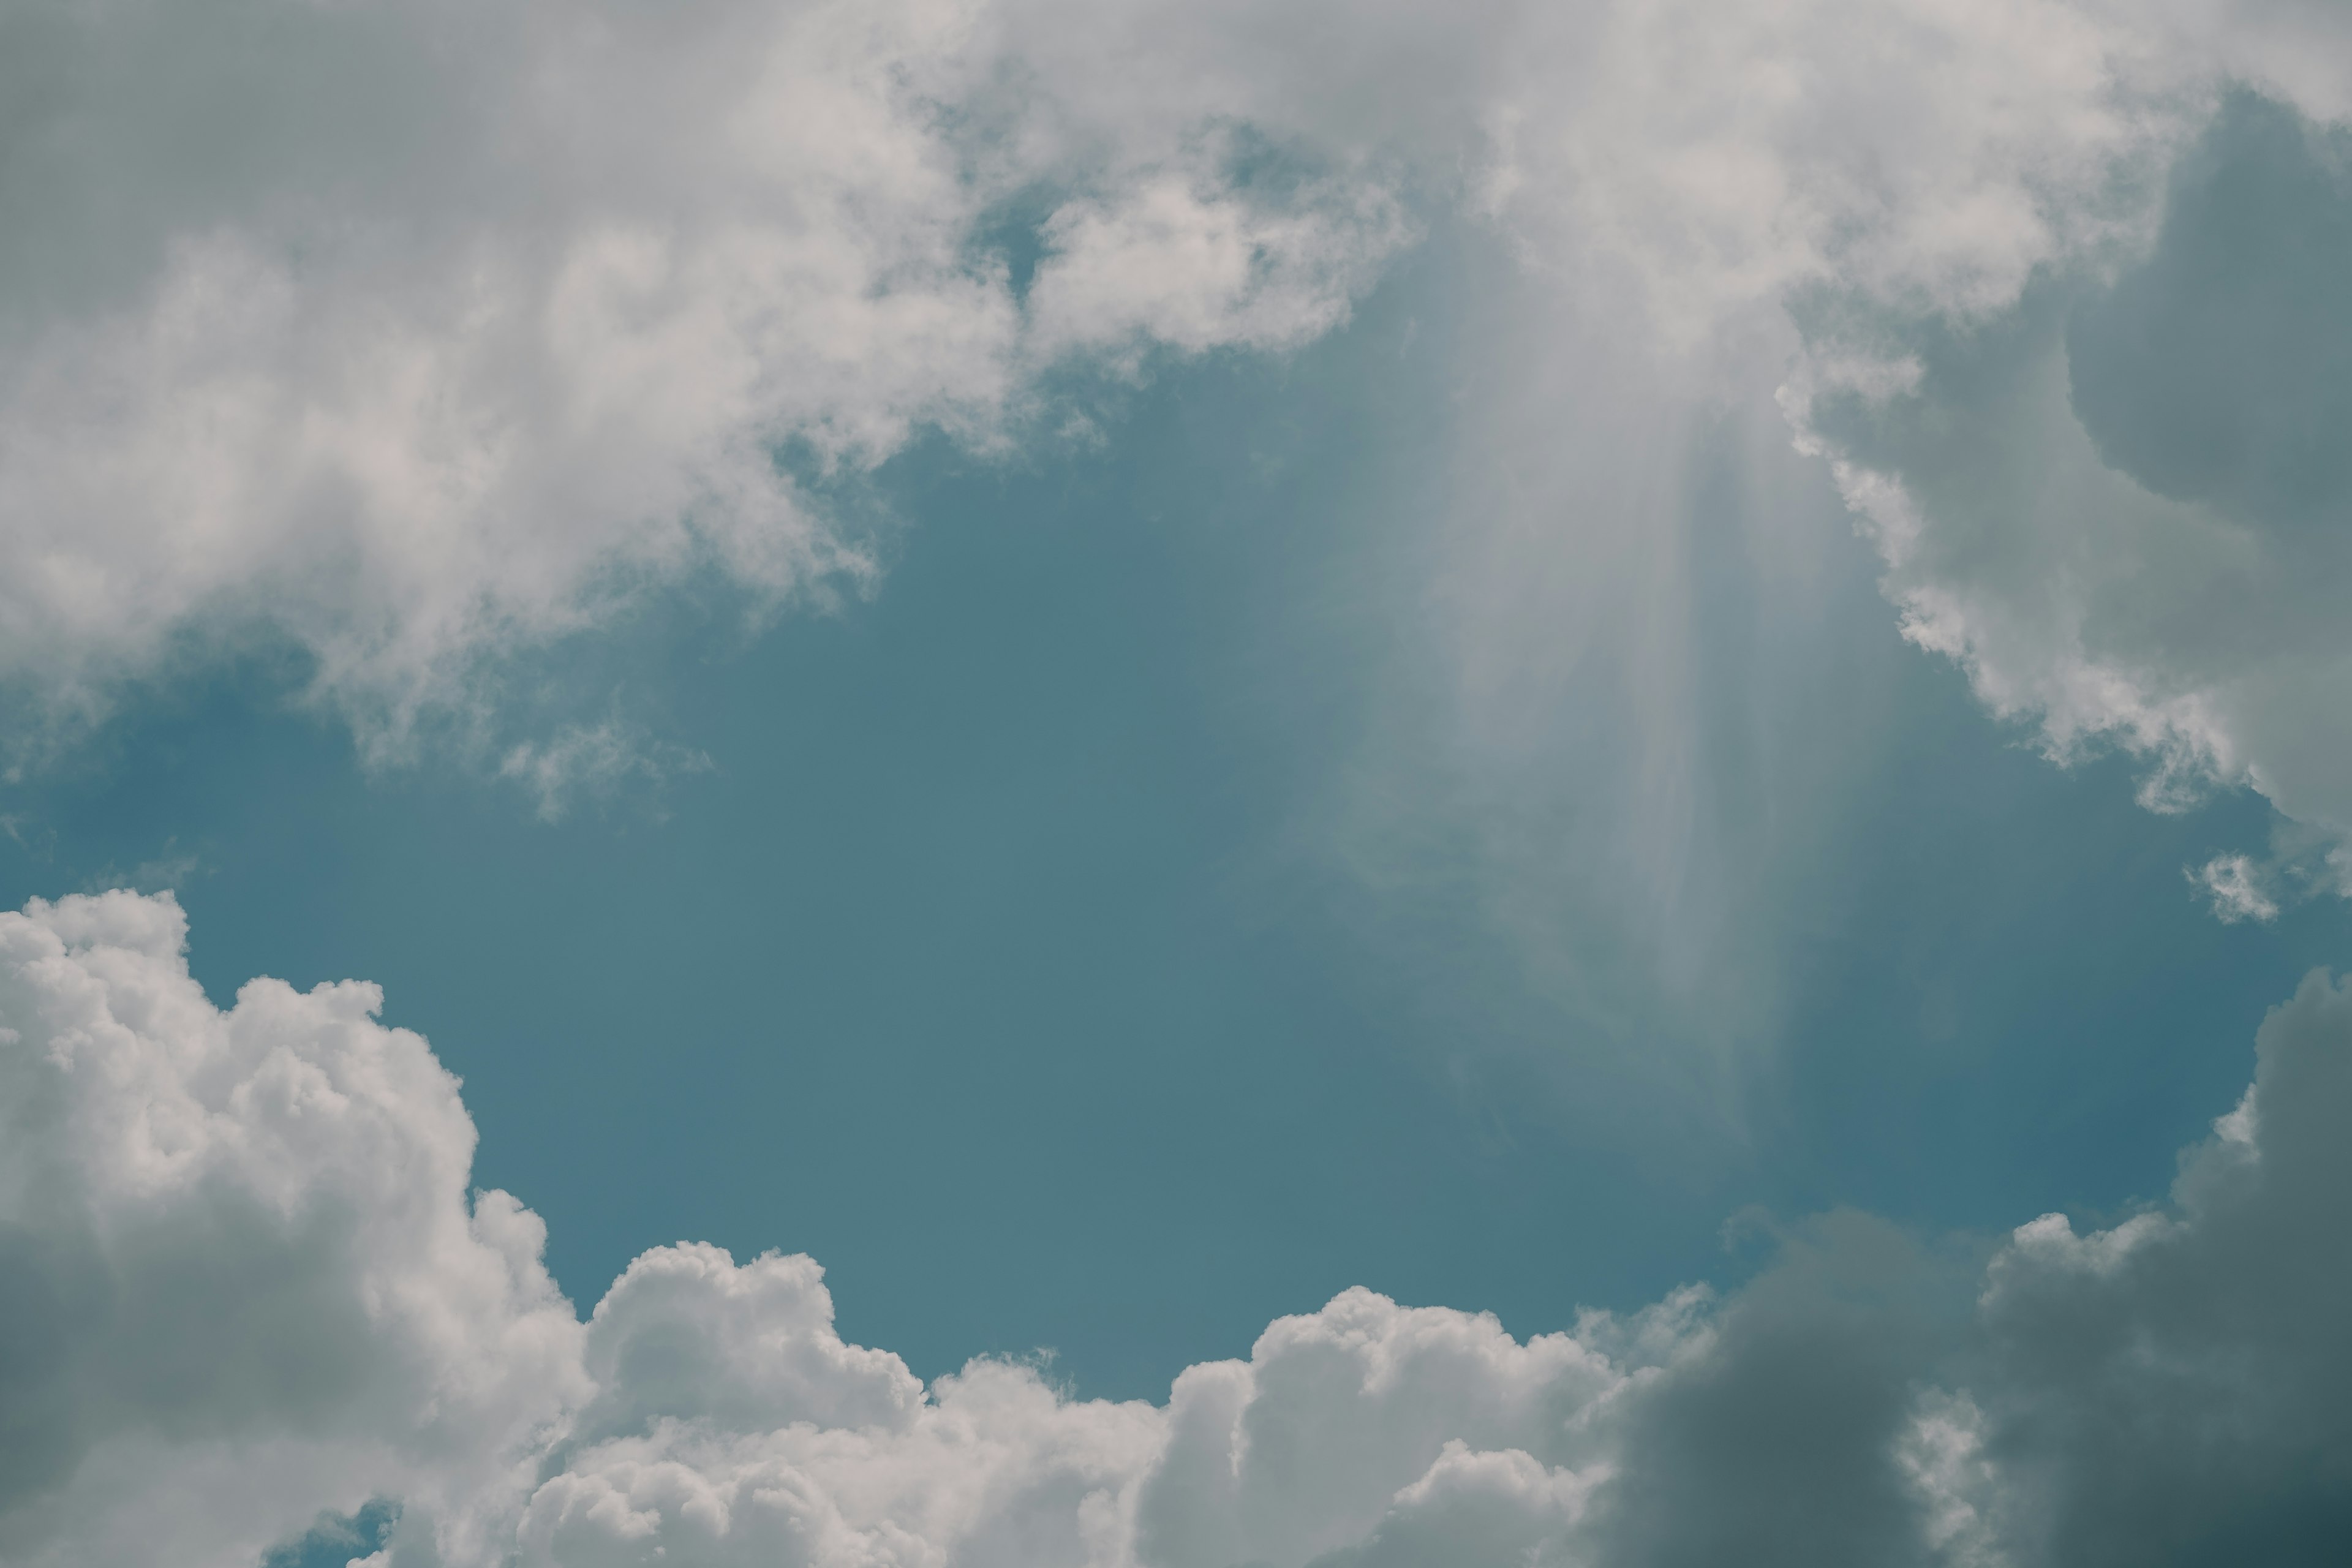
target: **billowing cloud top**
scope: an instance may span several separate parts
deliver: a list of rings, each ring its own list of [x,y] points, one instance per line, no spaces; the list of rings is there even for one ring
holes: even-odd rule
[[[2073,1563],[2233,1561],[2250,1539],[2280,1562],[2345,1530],[2340,1472],[2352,1373],[2339,1333],[2352,1165],[2339,1126],[2352,1109],[2352,994],[2316,973],[2261,1030],[2255,1085],[2183,1163],[2171,1206],[2084,1234],[2056,1215],[2023,1226],[1980,1266],[1848,1214],[1789,1237],[1776,1268],[1727,1300],[1693,1288],[1628,1319],[1587,1313],[1574,1331],[1517,1342],[1489,1316],[1399,1305],[1360,1289],[1265,1330],[1247,1360],[1191,1367],[1160,1405],[1074,1400],[1028,1364],[982,1360],[927,1387],[895,1355],[843,1342],[816,1263],[686,1244],[645,1253],[581,1323],[541,1267],[541,1224],[504,1193],[468,1191],[472,1126],[423,1039],[377,1023],[374,987],[253,982],[221,1013],[187,974],[177,905],[118,891],[0,916],[0,1256],[12,1327],[0,1431],[0,1546],[13,1563],[250,1565],[268,1548],[372,1502],[396,1508],[383,1567],[675,1563],[1202,1568],[1541,1563]]]

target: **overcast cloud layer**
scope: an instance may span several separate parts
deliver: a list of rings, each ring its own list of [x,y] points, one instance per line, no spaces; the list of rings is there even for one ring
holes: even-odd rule
[[[1035,1365],[982,1360],[927,1387],[892,1353],[843,1342],[815,1261],[681,1244],[639,1257],[582,1323],[541,1266],[544,1226],[508,1194],[470,1189],[473,1126],[424,1039],[378,1023],[374,987],[252,982],[222,1014],[187,974],[177,905],[118,891],[0,916],[0,1270],[12,1331],[0,1376],[0,1548],[14,1563],[249,1568],[265,1550],[373,1501],[398,1508],[385,1564],[643,1563],[1118,1565],[1722,1563],[2054,1564],[2320,1561],[2352,1524],[2352,1366],[2338,1331],[2352,1289],[2339,1237],[2352,1219],[2352,992],[2317,973],[2260,1030],[2254,1086],[2183,1159],[2170,1204],[2099,1230],[2045,1215],[1990,1248],[1919,1242],[1861,1214],[1831,1215],[1783,1237],[1778,1263],[1728,1299],[1693,1287],[1629,1318],[1587,1313],[1574,1331],[1517,1342],[1491,1318],[1353,1292],[1267,1328],[1247,1360],[1192,1366],[1160,1405],[1072,1400]]]

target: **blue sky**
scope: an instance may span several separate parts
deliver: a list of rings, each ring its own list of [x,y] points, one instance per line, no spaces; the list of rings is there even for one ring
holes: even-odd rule
[[[2352,788],[2340,426],[2352,37],[2319,12],[2011,2],[1989,20],[1918,5],[1477,7],[942,5],[308,11],[239,0],[201,38],[165,12],[0,17],[0,55],[47,61],[0,179],[1,726],[0,1393],[0,1559],[34,1563],[362,1562],[373,1568],[644,1563],[1343,1568],[1424,1563],[2001,1564],[2333,1561],[2352,1533],[2343,1493],[2352,1077]]]
[[[1972,702],[1955,671],[1895,636],[1860,541],[1841,552],[1830,638],[1846,665],[1814,729],[1847,760],[1834,834],[1804,863],[1732,813],[1723,850],[1763,868],[1738,918],[1769,927],[1788,998],[1720,1020],[1740,1055],[1732,1100],[1664,1127],[1610,1128],[1576,1063],[1604,1031],[1674,1048],[1671,997],[1599,1021],[1525,984],[1507,942],[1463,930],[1440,891],[1365,889],[1313,853],[1317,805],[1409,645],[1410,565],[1444,413],[1403,365],[1444,353],[1460,274],[1432,262],[1368,300],[1352,325],[1290,362],[1165,366],[1121,405],[1101,447],[1003,463],[920,448],[877,477],[894,559],[876,594],[746,635],[731,618],[662,605],[588,653],[583,682],[712,765],[539,824],[516,791],[420,768],[370,775],[334,728],[289,710],[266,663],[152,696],[85,762],[21,801],[9,872],[16,899],[112,881],[176,885],[194,923],[192,963],[222,1005],[252,973],[308,984],[364,973],[461,1078],[484,1141],[478,1173],[549,1216],[555,1274],[583,1301],[644,1247],[683,1238],[812,1253],[828,1265],[846,1330],[936,1375],[976,1354],[1051,1349],[1082,1391],[1134,1398],[1349,1285],[1496,1310],[1518,1333],[1565,1329],[1583,1304],[1631,1309],[1688,1279],[1738,1279],[1756,1260],[1719,1243],[1724,1220],[1751,1205],[1785,1218],[1846,1204],[1926,1226],[1994,1230],[2022,1211],[2102,1212],[2161,1191],[2172,1155],[2242,1083],[2244,1022],[2342,948],[2344,912],[2331,900],[2268,925],[2217,928],[2181,868],[2263,827],[2262,802],[2233,795],[2177,818],[2130,810],[2126,761],[2054,770]],[[1735,774],[1749,714],[1732,709],[1707,728]],[[1735,575],[1710,613],[1759,618]]]

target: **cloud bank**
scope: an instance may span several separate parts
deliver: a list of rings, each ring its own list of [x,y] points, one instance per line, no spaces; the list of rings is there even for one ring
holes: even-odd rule
[[[20,749],[103,712],[112,691],[260,637],[296,650],[310,696],[344,712],[373,755],[404,755],[422,724],[495,728],[503,659],[607,622],[649,587],[713,572],[767,604],[861,588],[878,570],[872,539],[811,492],[809,480],[867,471],[929,429],[995,451],[1084,423],[1086,375],[1132,374],[1154,353],[1287,348],[1336,327],[1423,215],[1473,214],[1594,319],[1638,318],[1654,360],[1763,334],[1802,440],[1831,458],[1888,561],[1888,589],[1919,641],[1964,659],[1993,708],[2040,722],[2055,752],[2112,735],[2159,760],[2157,800],[2198,781],[2251,782],[2326,837],[2352,823],[2340,770],[2280,718],[2345,657],[2315,616],[2340,568],[2312,542],[2343,500],[2325,458],[2343,196],[2336,118],[2352,107],[2352,41],[2325,5],[1817,0],[1735,9],[1676,0],[1551,7],[1064,5],[1050,0],[894,0],[887,5],[318,5],[253,0],[214,10],[40,0],[0,19],[11,119],[0,183],[0,657]],[[1748,397],[1752,342],[1693,395]],[[1572,492],[1538,507],[1580,538]],[[1589,329],[1535,321],[1564,354]],[[1614,528],[1638,535],[1654,520],[1620,501]],[[563,753],[562,738],[528,735],[533,763]],[[2192,603],[2210,634],[2175,637]]]
[[[2351,654],[2329,610],[2346,584],[2338,444],[2352,29],[2317,3],[1790,0],[1763,7],[1638,0],[1595,6],[1068,4],[1049,0],[440,5],[39,4],[0,18],[9,119],[0,183],[0,679],[19,763],[100,718],[122,689],[257,646],[291,653],[300,686],[385,761],[437,736],[559,809],[571,782],[677,772],[691,751],[578,715],[532,716],[517,660],[609,624],[662,586],[715,576],[762,612],[869,589],[882,568],[876,535],[825,495],[932,432],[1001,454],[1090,429],[1096,389],[1172,354],[1290,349],[1333,329],[1418,229],[1482,224],[1521,260],[1538,376],[1502,352],[1444,370],[1473,392],[1461,466],[1549,474],[1536,489],[1465,485],[1484,518],[1431,520],[1468,563],[1506,547],[1521,579],[1570,556],[1593,586],[1543,619],[1594,666],[1626,668],[1630,794],[1694,765],[1672,637],[1610,619],[1695,577],[1669,540],[1694,417],[1776,401],[1864,521],[1905,627],[2063,758],[2116,742],[2149,759],[2149,804],[2251,785],[2300,826],[2288,842],[2206,868],[2218,909],[2241,919],[2347,879],[2352,769],[2316,718]],[[1465,679],[1563,657],[1517,630],[1507,584],[1456,605]],[[1748,542],[1762,555],[1817,556],[1822,540],[1768,525]],[[1605,413],[1627,388],[1637,429]]]
[[[0,1541],[12,1563],[245,1567],[327,1520],[394,1517],[378,1564],[696,1563],[1143,1565],[1773,1562],[2067,1564],[2325,1560],[2351,1532],[2352,1364],[2339,1342],[2352,1277],[2332,1238],[2351,1220],[2352,990],[2315,973],[2261,1028],[2253,1087],[2183,1161],[2170,1203],[2096,1230],[2045,1215],[1991,1247],[1921,1244],[1864,1215],[1829,1215],[1785,1236],[1778,1263],[1728,1298],[1694,1287],[1630,1317],[1585,1312],[1572,1331],[1517,1341],[1489,1316],[1398,1304],[1362,1289],[1269,1326],[1246,1359],[1190,1367],[1160,1405],[1077,1400],[1027,1363],[982,1360],[926,1387],[894,1354],[843,1342],[816,1263],[682,1243],[638,1258],[582,1323],[541,1268],[543,1227],[509,1195],[468,1190],[473,1132],[452,1081],[417,1036],[380,1025],[374,987],[251,982],[222,1013],[188,976],[176,904],[115,891],[0,916],[1,1268],[11,1329],[0,1436]]]

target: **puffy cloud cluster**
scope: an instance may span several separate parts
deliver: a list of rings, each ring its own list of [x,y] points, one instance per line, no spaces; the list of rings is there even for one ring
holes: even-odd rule
[[[1092,1568],[1763,1562],[1981,1564],[2323,1560],[2347,1540],[2352,1364],[2339,1342],[2352,1277],[2332,1237],[2352,1218],[2352,1171],[2338,1128],[2352,1105],[2352,991],[2317,974],[2261,1029],[2255,1085],[2183,1163],[2172,1205],[2086,1234],[2049,1215],[1983,1254],[1925,1247],[1865,1215],[1831,1215],[1790,1236],[1776,1267],[1727,1300],[1692,1288],[1628,1319],[1587,1312],[1571,1331],[1517,1341],[1489,1316],[1402,1306],[1361,1289],[1268,1327],[1247,1360],[1192,1366],[1160,1405],[1074,1399],[1029,1364],[983,1360],[925,1387],[894,1354],[844,1342],[814,1262],[680,1244],[640,1257],[582,1324],[541,1268],[539,1222],[503,1193],[467,1193],[472,1131],[451,1081],[417,1036],[379,1025],[373,987],[254,982],[222,1013],[188,977],[173,902],[111,892],[0,916],[0,1099],[11,1119],[0,1163],[1,1540],[11,1563],[247,1567],[326,1516],[397,1517],[371,1563],[388,1568],[669,1563],[1068,1565]]]
[[[1405,228],[1376,182],[1250,181],[1224,128],[1198,115],[1132,136],[1058,112],[1054,84],[1022,73],[989,6],[953,0],[830,4],[324,5],[252,0],[198,15],[171,5],[38,3],[0,16],[9,115],[1,175],[0,671],[34,707],[15,728],[102,710],[110,688],[257,627],[304,653],[314,695],[343,708],[373,748],[401,750],[422,716],[480,718],[498,657],[597,624],[646,584],[716,570],[763,599],[857,585],[876,570],[868,544],[810,500],[780,454],[798,453],[803,474],[869,468],[929,426],[986,447],[1034,419],[1040,377],[1076,358],[1286,344],[1329,327]]]
[[[894,1356],[840,1344],[814,1263],[770,1256],[740,1268],[714,1248],[685,1247],[648,1253],[625,1273],[591,1319],[589,1363],[599,1390],[560,1456],[561,1469],[528,1500],[519,1527],[523,1561],[533,1563],[935,1562],[1205,1565],[1307,1561],[1417,1533],[1452,1544],[1460,1531],[1523,1546],[1556,1536],[1577,1521],[1597,1476],[1565,1463],[1595,1446],[1574,1428],[1624,1381],[1604,1358],[1564,1335],[1517,1345],[1492,1320],[1444,1310],[1409,1310],[1363,1290],[1267,1330],[1250,1362],[1197,1365],[1180,1377],[1166,1408],[1068,1400],[1027,1366],[982,1361],[925,1390]]]
[[[184,968],[184,921],[173,900],[115,893],[32,905],[0,921],[0,1555],[15,1563],[252,1562],[275,1538],[299,1531],[325,1503],[385,1491],[454,1519],[483,1495],[527,1482],[542,1426],[584,1393],[581,1326],[541,1265],[544,1226],[507,1194],[468,1194],[475,1131],[452,1079],[419,1037],[375,1023],[380,993],[356,982],[296,994],[278,981],[254,981],[226,1014],[210,1003]]]

